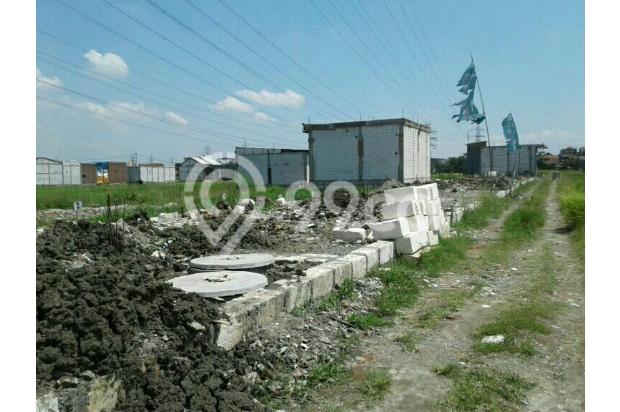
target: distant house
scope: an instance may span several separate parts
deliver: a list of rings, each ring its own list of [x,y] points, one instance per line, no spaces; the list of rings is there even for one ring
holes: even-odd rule
[[[207,176],[210,176],[210,180],[217,180],[221,179],[221,173],[220,168],[221,164],[215,157],[208,155],[203,155],[199,156],[193,156],[187,157],[180,163],[178,168],[180,181],[186,181],[189,177],[192,179],[203,179]]]
[[[523,144],[515,151],[509,152],[506,146],[487,146],[487,142],[474,142],[467,144],[466,172],[469,174],[487,175],[490,171],[494,171],[499,175],[510,175],[515,172],[519,175],[528,175],[535,176],[538,170],[537,163],[537,153],[538,149],[547,147],[543,144]]]
[[[308,150],[294,149],[256,148],[246,147],[236,147],[235,152],[236,156],[242,156],[250,161],[259,171],[265,185],[278,185],[287,186],[295,182],[302,181],[307,182],[309,170],[308,165]]]

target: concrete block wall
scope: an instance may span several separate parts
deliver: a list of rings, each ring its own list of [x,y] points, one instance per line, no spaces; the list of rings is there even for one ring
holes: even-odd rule
[[[236,154],[247,158],[258,169],[265,184],[281,185],[286,186],[298,181],[304,181],[306,178],[308,162],[308,152],[304,150],[270,149],[262,148],[249,148],[237,147]],[[271,182],[269,179],[269,170],[271,167]]]

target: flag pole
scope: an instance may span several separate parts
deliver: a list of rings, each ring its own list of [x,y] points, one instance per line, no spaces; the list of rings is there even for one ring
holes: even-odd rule
[[[486,113],[484,102],[480,86],[479,76],[476,70],[477,83],[476,81],[478,87],[482,110],[485,117],[485,124],[487,135],[487,140],[489,147],[489,171],[493,171],[493,159],[491,146],[490,135],[488,125],[488,119]],[[475,65],[472,53],[470,52],[470,57],[475,68]]]

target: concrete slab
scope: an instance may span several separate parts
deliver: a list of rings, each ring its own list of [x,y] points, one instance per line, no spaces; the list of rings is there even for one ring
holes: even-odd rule
[[[406,236],[395,241],[396,252],[400,254],[412,254],[416,252],[421,249],[428,244],[428,237],[427,232],[415,231]]]
[[[360,255],[366,257],[366,272],[369,273],[373,269],[379,265],[379,249],[375,247],[366,246],[359,248],[350,253],[350,255]]]
[[[330,269],[333,271],[334,281],[334,286],[339,286],[343,284],[346,279],[352,279],[352,265],[349,261],[342,259],[337,259],[322,264],[316,267],[322,267]]]
[[[333,269],[324,267],[315,266],[306,270],[305,273],[305,277],[311,282],[312,296],[312,300],[315,301],[319,300],[331,293],[334,286],[334,278]]]
[[[441,230],[443,225],[445,224],[445,219],[442,214],[441,216],[438,215],[434,216],[428,216],[429,225],[429,229],[433,231],[436,230]]]
[[[426,232],[428,239],[428,245],[430,246],[434,246],[438,245],[439,241],[439,238],[437,234],[432,231],[428,231]]]
[[[367,260],[366,256],[350,253],[342,258],[342,259],[350,262],[352,267],[351,278],[354,280],[363,278],[367,273]]]
[[[387,203],[382,206],[382,215],[384,220],[392,219],[400,217],[406,217],[415,215],[418,209],[417,204],[419,202],[412,200],[407,201],[394,203]]]
[[[366,230],[362,228],[347,228],[349,229],[334,228],[332,231],[332,236],[336,239],[342,240],[349,243],[354,243],[359,240],[360,242],[365,240],[367,235]]]
[[[423,185],[416,187],[416,195],[419,200],[433,200],[439,198],[439,193],[438,188],[436,183],[429,184]]]
[[[387,240],[399,238],[404,236],[410,232],[409,227],[406,218],[398,218],[376,223],[370,223],[369,226],[372,231],[374,239],[379,240]]]
[[[214,255],[196,258],[190,261],[190,267],[207,271],[218,270],[237,270],[266,267],[273,264],[275,260],[273,256],[265,253],[250,253],[246,254]]]
[[[168,281],[174,288],[182,290],[188,293],[196,293],[201,296],[206,297],[217,297],[239,295],[254,291],[267,286],[268,281],[264,275],[256,273],[243,271],[217,271],[213,272],[201,272],[174,278]]]
[[[435,199],[433,200],[428,200],[425,202],[426,206],[426,215],[438,215],[443,213],[443,212],[440,199]]]
[[[377,249],[379,252],[379,264],[381,265],[389,263],[394,257],[395,253],[394,242],[386,241],[378,241],[368,245],[368,247]]]
[[[413,216],[407,217],[408,224],[409,226],[410,232],[417,231],[427,231],[429,228],[428,219],[426,216],[422,215],[416,215],[418,216]]]
[[[405,201],[410,200],[416,200],[418,199],[416,191],[414,186],[407,186],[407,187],[388,189],[384,191],[384,197],[386,203],[396,203]]]

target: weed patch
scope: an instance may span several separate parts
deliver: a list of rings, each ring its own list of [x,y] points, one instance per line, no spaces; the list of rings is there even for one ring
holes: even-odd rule
[[[379,370],[373,370],[369,372],[363,382],[358,385],[358,390],[367,401],[374,401],[383,399],[387,393],[388,393],[392,383],[391,377],[387,371],[381,369]]]
[[[468,411],[512,410],[520,407],[528,391],[534,388],[534,384],[527,381],[515,374],[503,372],[491,369],[466,369],[453,364],[449,364],[434,371],[438,374],[453,380],[453,385],[443,403],[451,410]]]

